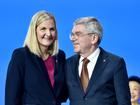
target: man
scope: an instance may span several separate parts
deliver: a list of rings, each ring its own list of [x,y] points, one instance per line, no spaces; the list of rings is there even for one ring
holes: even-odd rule
[[[130,94],[128,82],[128,78],[125,64],[124,59],[120,57],[105,51],[105,50],[100,47],[99,46],[100,43],[102,38],[103,32],[102,26],[101,25],[97,19],[92,17],[82,17],[84,18],[77,19],[74,24],[70,38],[73,44],[74,48],[74,50],[77,54],[67,59],[67,65],[66,76],[69,93],[70,105],[131,105],[130,100]]]

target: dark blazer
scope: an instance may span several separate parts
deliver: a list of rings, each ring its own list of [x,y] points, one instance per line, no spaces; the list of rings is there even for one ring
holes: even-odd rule
[[[55,79],[54,88],[52,88],[47,71],[46,70],[45,65],[42,59],[36,55],[35,55],[29,51],[30,50],[26,47],[22,48],[20,48],[15,50],[13,53],[11,60],[9,64],[7,75],[6,83],[5,96],[5,105],[60,105],[62,101],[63,102],[66,101],[67,97],[67,90],[65,82],[64,72],[65,64],[65,56],[64,52],[60,50],[58,54],[55,57],[54,55],[55,63],[55,68],[54,75]]]
[[[67,64],[66,76],[68,88],[70,101],[70,105],[130,105],[130,95],[128,83],[128,78],[125,63],[123,59],[123,58],[117,56],[107,52],[101,48],[100,47],[101,51],[97,60],[94,71],[93,72],[87,88],[87,92],[85,93],[84,93],[80,80],[78,72],[79,55],[77,55],[77,54],[69,58],[68,57]]]

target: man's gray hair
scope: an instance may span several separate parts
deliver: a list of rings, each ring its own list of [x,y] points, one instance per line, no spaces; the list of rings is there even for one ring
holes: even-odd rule
[[[86,28],[88,32],[89,30],[89,33],[93,33],[99,36],[99,38],[98,45],[101,41],[103,36],[103,29],[100,23],[96,18],[92,17],[81,17],[83,18],[78,18],[74,23],[73,25],[75,26],[76,25],[83,24]]]

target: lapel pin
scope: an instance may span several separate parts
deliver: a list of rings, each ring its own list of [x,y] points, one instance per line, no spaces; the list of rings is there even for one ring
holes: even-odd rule
[[[103,61],[105,64],[106,60],[106,59],[104,59]]]

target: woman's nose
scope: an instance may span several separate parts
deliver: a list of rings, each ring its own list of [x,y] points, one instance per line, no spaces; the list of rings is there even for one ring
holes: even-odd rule
[[[46,33],[44,33],[48,36],[51,36],[51,34],[50,30],[46,30]]]

